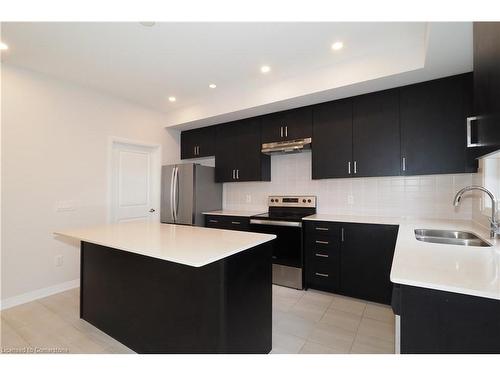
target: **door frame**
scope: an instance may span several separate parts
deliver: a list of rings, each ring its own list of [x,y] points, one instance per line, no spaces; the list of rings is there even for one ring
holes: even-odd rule
[[[115,201],[113,195],[116,191],[115,186],[113,164],[113,152],[115,145],[134,146],[149,148],[151,152],[152,167],[151,167],[153,191],[152,192],[152,202],[156,209],[156,213],[154,221],[160,221],[160,211],[161,181],[162,153],[161,145],[147,142],[112,136],[108,137],[108,160],[107,177],[108,183],[107,196],[107,200],[106,204],[107,208],[107,213],[106,222],[110,224],[115,222],[116,214],[116,207],[114,203]]]

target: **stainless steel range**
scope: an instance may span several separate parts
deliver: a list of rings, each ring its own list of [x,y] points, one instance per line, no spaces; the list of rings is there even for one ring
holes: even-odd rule
[[[273,243],[273,283],[298,289],[303,289],[303,268],[304,260],[302,242],[302,218],[316,213],[316,196],[268,196],[268,212],[263,214],[255,215],[250,218],[251,230],[255,232],[274,234],[278,237]]]

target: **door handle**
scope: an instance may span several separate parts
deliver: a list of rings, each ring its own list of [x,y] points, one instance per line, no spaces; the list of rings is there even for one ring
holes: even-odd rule
[[[357,161],[354,161],[354,174],[357,174]]]
[[[197,154],[199,157],[200,153],[200,146],[197,146]]]
[[[150,213],[154,213],[155,211],[154,207],[153,209],[152,207],[149,211]]]
[[[466,121],[467,133],[467,148],[476,147],[482,146],[481,145],[481,143],[472,141],[472,123],[478,120],[478,116],[470,116],[472,117],[467,117]]]
[[[232,221],[231,223],[236,225],[240,225],[242,223],[238,221]]]
[[[329,256],[325,254],[315,253],[315,256],[318,257],[328,258]]]
[[[341,228],[341,242],[344,242],[345,237],[344,236],[344,228]]]
[[[232,178],[234,181],[235,177],[235,171],[233,168],[232,173]]]
[[[405,171],[406,171],[406,157],[403,157],[402,160],[402,170]]]
[[[170,213],[173,221],[175,221],[174,210],[174,197],[173,199],[174,193],[174,189],[175,171],[176,167],[174,166],[172,170],[172,172],[170,184]]]
[[[329,276],[328,274],[320,273],[316,272],[315,275],[318,276],[325,277],[329,277]]]
[[[351,163],[352,162],[348,161],[348,174],[351,174]]]
[[[288,137],[288,132],[287,128],[289,127],[285,126],[285,137]]]
[[[218,220],[210,219],[209,218],[209,222],[212,223],[218,223]]]
[[[315,242],[319,244],[329,244],[329,241],[325,241],[317,240]]]
[[[327,227],[315,227],[315,230],[322,231],[329,231],[329,228]]]
[[[236,172],[236,179],[239,179],[239,169],[237,169]]]
[[[283,137],[283,126],[281,126],[280,129],[280,136]]]

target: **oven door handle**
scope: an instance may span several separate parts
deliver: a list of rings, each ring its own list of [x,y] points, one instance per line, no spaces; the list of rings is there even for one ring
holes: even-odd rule
[[[302,227],[302,223],[301,222],[283,221],[270,220],[254,219],[250,219],[250,224],[265,225],[283,226],[290,227]]]

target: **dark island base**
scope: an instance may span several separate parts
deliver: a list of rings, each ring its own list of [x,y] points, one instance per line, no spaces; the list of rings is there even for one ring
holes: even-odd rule
[[[272,280],[271,243],[266,243],[205,266],[196,268],[85,242],[81,243],[81,270],[80,317],[98,328],[138,353],[269,353],[272,348]]]

